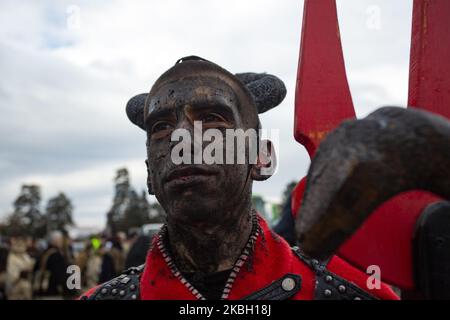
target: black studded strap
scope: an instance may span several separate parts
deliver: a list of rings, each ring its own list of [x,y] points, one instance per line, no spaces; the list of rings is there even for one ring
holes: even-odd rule
[[[139,285],[140,277],[144,268],[144,265],[142,265],[138,267],[133,267],[127,270],[119,276],[99,286],[92,295],[88,296],[82,296],[79,300],[140,300],[140,289]]]
[[[327,261],[319,261],[305,256],[298,247],[293,247],[294,253],[304,262],[309,265],[316,275],[315,300],[378,300],[375,296],[371,295],[360,288],[326,269]]]

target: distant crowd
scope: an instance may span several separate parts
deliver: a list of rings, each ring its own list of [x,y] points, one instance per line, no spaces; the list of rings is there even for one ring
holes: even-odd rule
[[[33,239],[21,236],[17,236],[0,240],[0,300],[60,299],[74,299],[86,290],[115,277],[128,268],[140,265],[144,263],[147,250],[150,244],[151,234],[143,234],[136,232],[127,235],[121,232],[112,237],[94,236],[82,241],[70,238],[67,234],[59,231],[54,231],[45,239]],[[68,283],[68,277],[72,274],[67,267],[75,265],[79,267],[75,270],[81,271],[80,276],[81,288],[72,288]]]

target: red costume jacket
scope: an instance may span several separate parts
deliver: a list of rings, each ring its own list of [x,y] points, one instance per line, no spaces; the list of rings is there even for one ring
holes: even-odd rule
[[[383,284],[377,289],[368,289],[367,284],[369,276],[335,256],[326,263],[321,263],[315,260],[311,260],[303,256],[299,249],[291,248],[286,241],[272,231],[261,217],[255,215],[253,221],[253,232],[241,255],[235,264],[223,291],[222,298],[231,300],[242,299],[280,300],[287,299],[300,300],[323,299],[399,299],[389,286]],[[151,248],[147,256],[145,266],[130,269],[120,276],[100,286],[93,288],[80,298],[83,300],[112,299],[127,299],[190,300],[203,299],[202,295],[188,282],[178,270],[176,266],[164,244],[164,238],[167,231],[163,226],[162,231],[153,238]]]

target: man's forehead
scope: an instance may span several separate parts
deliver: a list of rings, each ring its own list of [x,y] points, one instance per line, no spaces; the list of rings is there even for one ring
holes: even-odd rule
[[[237,108],[238,101],[235,90],[223,80],[216,78],[199,78],[188,78],[166,83],[154,91],[148,102],[148,106],[146,114],[147,116],[160,110],[174,108],[185,105],[189,105],[193,106],[200,105],[209,105],[226,106],[233,109]]]

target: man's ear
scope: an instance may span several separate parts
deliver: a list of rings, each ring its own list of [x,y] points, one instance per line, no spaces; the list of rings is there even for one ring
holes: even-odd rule
[[[256,163],[252,167],[251,172],[251,176],[253,180],[258,181],[264,181],[271,177],[274,173],[277,165],[275,150],[273,145],[270,140],[261,140],[258,152],[258,157]]]
[[[150,195],[154,195],[154,194],[151,182],[151,178],[149,166],[148,159],[146,159],[145,162],[147,169],[147,184],[148,192]]]

